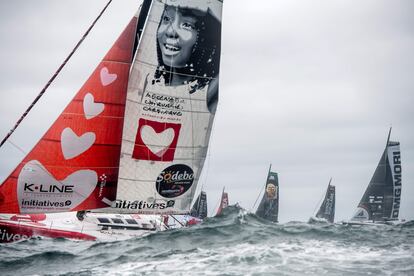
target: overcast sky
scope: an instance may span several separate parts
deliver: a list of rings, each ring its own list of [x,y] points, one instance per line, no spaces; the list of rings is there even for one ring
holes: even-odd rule
[[[323,195],[330,177],[337,188],[336,220],[350,219],[368,184],[384,149],[389,126],[393,126],[392,139],[401,142],[403,169],[403,185],[400,218],[414,219],[414,31],[414,1],[348,0],[278,0],[225,0],[223,9],[222,54],[220,82],[220,100],[210,143],[210,149],[201,181],[208,194],[210,215],[217,205],[223,185],[229,193],[230,203],[238,202],[247,209],[251,208],[264,184],[269,164],[279,173],[280,189],[280,208],[279,217],[282,222],[308,219]],[[106,0],[36,1],[0,0],[0,135],[2,139],[32,101],[68,54],[106,3]],[[26,154],[53,122],[84,82],[136,11],[140,0],[115,0],[60,76],[10,140]],[[4,179],[23,157],[23,153],[7,142],[0,150],[0,180]]]

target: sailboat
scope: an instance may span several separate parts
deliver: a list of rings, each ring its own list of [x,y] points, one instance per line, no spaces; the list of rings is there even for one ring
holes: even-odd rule
[[[331,185],[332,177],[330,180],[325,194],[323,200],[320,204],[319,208],[317,208],[317,210],[316,214],[309,219],[309,223],[316,222],[327,222],[332,223],[334,222],[335,210],[335,186]]]
[[[398,223],[401,198],[402,176],[402,169],[401,158],[400,143],[396,141],[390,141],[391,129],[390,127],[385,148],[372,178],[351,220],[345,223],[352,224],[393,224]]]
[[[196,218],[198,218],[202,220],[207,217],[207,196],[206,192],[203,191],[202,190],[194,203],[192,208],[191,209],[190,215]]]
[[[270,165],[266,181],[264,194],[255,214],[259,217],[274,222],[278,222],[279,200],[279,187],[278,174],[271,171],[271,165]]]
[[[213,121],[218,100],[222,0],[144,0],[137,13],[79,91],[40,140],[11,173],[0,186],[0,242],[11,242],[35,236],[58,237],[88,240],[114,240],[143,235],[168,228],[163,222],[165,217],[174,214],[188,214],[191,206],[206,156]]]
[[[199,195],[195,201],[190,211],[190,215],[189,216],[185,216],[182,218],[184,222],[185,225],[188,226],[195,225],[201,223],[206,218],[208,214],[207,201],[207,195],[205,191],[201,191]]]
[[[220,204],[217,211],[216,216],[220,215],[223,211],[223,209],[227,208],[229,205],[228,193],[224,191],[226,190],[223,188],[222,194],[220,202]]]

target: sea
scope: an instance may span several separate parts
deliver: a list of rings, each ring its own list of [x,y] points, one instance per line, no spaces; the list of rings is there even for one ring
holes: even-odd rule
[[[231,206],[224,210],[223,215],[206,219],[202,224],[190,227],[159,232],[140,238],[114,242],[90,242],[59,239],[37,238],[10,244],[0,245],[0,275],[170,275],[396,275],[414,275],[414,220],[395,226],[388,225],[358,226],[319,223],[311,224],[303,222],[269,223],[242,209]]]

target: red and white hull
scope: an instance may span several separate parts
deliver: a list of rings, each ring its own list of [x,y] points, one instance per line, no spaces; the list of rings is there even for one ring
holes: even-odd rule
[[[78,219],[75,212],[69,212],[67,213],[24,215],[4,214],[0,215],[0,243],[14,242],[35,237],[62,238],[79,240],[100,241],[108,241],[123,240],[136,237],[141,237],[157,231],[162,231],[170,228],[165,225],[161,216],[157,215],[139,215],[135,214],[129,215],[88,213],[82,221]]]

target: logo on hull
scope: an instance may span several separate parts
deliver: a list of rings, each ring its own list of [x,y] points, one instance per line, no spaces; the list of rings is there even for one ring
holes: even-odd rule
[[[148,209],[161,209],[170,208],[174,207],[175,203],[175,201],[173,200],[169,200],[165,202],[154,202],[138,201],[120,200],[116,200],[112,207],[114,208],[123,209],[137,210]]]
[[[7,242],[13,242],[18,241],[23,239],[27,239],[29,238],[28,236],[23,234],[24,235],[13,233],[8,233],[6,229],[0,229],[0,241]]]

